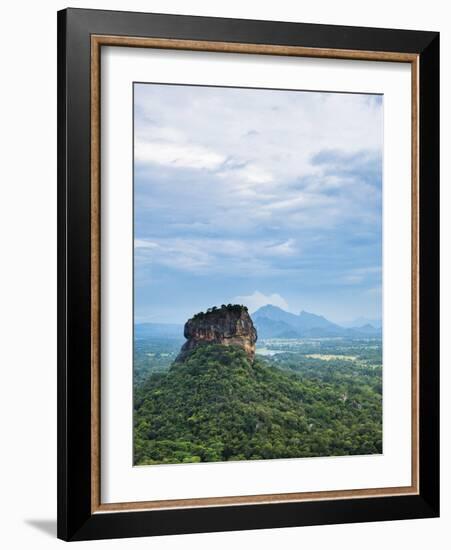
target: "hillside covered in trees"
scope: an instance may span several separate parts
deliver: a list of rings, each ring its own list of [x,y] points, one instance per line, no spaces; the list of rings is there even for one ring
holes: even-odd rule
[[[271,359],[257,357],[253,362],[241,347],[209,344],[195,348],[183,362],[175,362],[166,370],[151,373],[135,387],[134,410],[134,461],[136,465],[177,463],[373,454],[382,453],[382,403],[381,368],[356,368],[353,362],[341,361],[337,368],[317,365],[314,357],[306,357],[304,364],[291,360],[282,364]],[[315,365],[310,369],[309,361]]]

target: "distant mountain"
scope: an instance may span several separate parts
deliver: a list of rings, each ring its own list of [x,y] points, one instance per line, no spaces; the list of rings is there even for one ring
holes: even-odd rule
[[[360,333],[371,335],[373,335],[376,333],[381,336],[381,327],[376,327],[369,323],[366,324],[362,326],[358,326],[354,327],[350,330],[357,331]]]
[[[378,318],[372,318],[374,319],[363,317],[361,316],[348,323],[343,323],[342,326],[349,328],[360,328],[369,325],[376,329],[381,329],[382,325],[382,320]]]
[[[162,338],[177,339],[184,340],[183,331],[183,325],[181,324],[148,323],[139,323],[134,325],[134,336],[139,339],[152,338]]]
[[[283,321],[276,321],[269,318],[263,317],[256,318],[252,315],[254,321],[254,325],[257,329],[258,339],[283,338],[299,338],[299,332],[289,324]]]
[[[285,311],[277,306],[265,305],[251,315],[253,321],[256,328],[259,339],[284,338],[284,339],[334,337],[362,338],[369,337],[381,337],[381,328],[370,323],[355,324],[351,327],[344,327],[334,323],[322,316],[307,312],[302,310],[298,315]],[[173,339],[184,340],[183,334],[184,328],[182,324],[147,323],[137,323],[135,327],[135,339]]]
[[[304,311],[297,315],[285,311],[273,305],[266,305],[257,310],[252,316],[260,338],[297,338],[305,336],[310,337],[334,336],[343,335],[345,329],[327,320],[326,318]]]
[[[252,314],[252,318],[257,329],[258,336],[263,339],[276,338],[291,338],[310,337],[314,338],[327,337],[375,337],[380,336],[380,329],[374,327],[368,324],[361,327],[344,328],[326,319],[325,317],[304,311],[301,311],[299,315],[287,312],[276,306],[271,305],[267,305],[262,307]]]

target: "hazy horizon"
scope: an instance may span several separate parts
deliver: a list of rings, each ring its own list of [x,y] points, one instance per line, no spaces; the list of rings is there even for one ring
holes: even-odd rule
[[[380,319],[382,302],[382,165],[383,109],[381,96],[371,95],[171,85],[134,84],[135,322],[183,323],[196,312],[225,303],[242,303],[253,311],[268,303],[295,314],[303,310],[322,316],[338,324],[345,324],[359,318]]]
[[[294,312],[272,304],[266,304],[253,309],[249,309],[249,313],[251,316],[262,308],[269,306],[277,307],[285,312],[297,315],[304,313],[312,314],[323,317],[332,322],[338,325],[342,325],[344,327],[354,327],[356,328],[368,323],[372,324],[376,327],[382,323],[382,318],[372,318],[364,316],[360,316],[352,319],[342,321],[327,317],[318,312],[312,311],[308,311],[304,309]],[[147,320],[135,320],[136,325],[149,323],[150,324],[154,324],[183,325],[187,320],[195,315],[195,314],[200,312],[200,310],[194,312],[187,318],[183,321],[177,322],[178,321],[160,322],[157,320],[145,321]],[[220,308],[222,304],[213,304],[209,307],[217,306],[216,307]],[[237,304],[241,306],[245,304]]]

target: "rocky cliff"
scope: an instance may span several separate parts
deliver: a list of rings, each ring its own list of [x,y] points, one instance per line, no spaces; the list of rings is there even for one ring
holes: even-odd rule
[[[187,340],[182,347],[179,355],[176,361],[183,361],[193,349],[200,345],[209,344],[218,344],[226,346],[237,346],[243,348],[250,360],[253,361],[255,354],[255,346],[257,339],[257,333],[247,309],[245,306],[228,304],[228,306],[223,305],[219,308],[214,307],[204,312],[199,313],[187,321],[184,327],[184,335]]]

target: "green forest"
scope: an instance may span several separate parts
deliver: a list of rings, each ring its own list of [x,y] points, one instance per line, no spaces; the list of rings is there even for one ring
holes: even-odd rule
[[[281,354],[270,357],[257,356],[252,364],[241,348],[216,345],[204,345],[196,348],[183,363],[167,364],[170,356],[159,357],[155,368],[145,373],[144,360],[140,364],[139,377],[134,389],[134,464],[141,465],[329,456],[377,454],[382,452],[382,367],[370,359],[375,352],[367,350],[361,362],[338,356],[324,360],[314,354]],[[362,353],[361,349],[354,349],[353,353]]]

